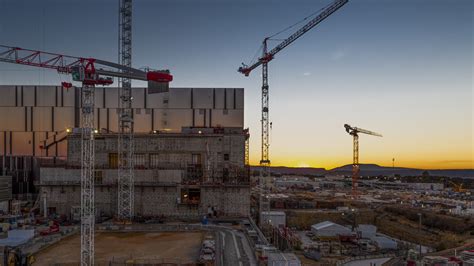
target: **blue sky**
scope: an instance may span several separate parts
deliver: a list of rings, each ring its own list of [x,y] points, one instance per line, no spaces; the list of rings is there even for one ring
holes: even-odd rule
[[[273,123],[271,157],[273,165],[331,167],[350,162],[352,140],[343,130],[344,123],[380,132],[385,138],[361,137],[361,162],[390,165],[393,157],[400,166],[440,168],[474,168],[473,126],[473,89],[472,85],[473,63],[473,3],[467,0],[351,0],[345,6],[278,55],[270,64],[270,116]],[[246,95],[246,123],[251,129],[251,158],[254,163],[259,161],[260,131],[260,67],[246,79],[236,71],[241,62],[249,62],[265,37],[280,30],[327,5],[329,0],[301,0],[285,1],[277,0],[243,1],[220,0],[169,0],[165,1],[135,0],[133,14],[133,63],[135,67],[147,66],[158,69],[169,68],[174,75],[173,86],[212,87],[244,87]],[[0,0],[0,44],[65,53],[71,55],[88,56],[117,61],[118,6],[115,0],[92,1],[28,0]],[[12,65],[0,64],[0,84],[59,84],[58,74],[51,71]],[[290,31],[277,37],[287,37]],[[279,43],[271,42],[270,47]]]

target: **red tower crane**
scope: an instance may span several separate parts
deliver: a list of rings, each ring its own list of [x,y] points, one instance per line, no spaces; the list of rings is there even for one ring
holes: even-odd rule
[[[141,80],[148,81],[148,87],[158,91],[167,91],[169,88],[169,83],[173,79],[168,70],[158,71],[144,71],[115,63],[92,58],[87,58],[70,56],[59,54],[0,45],[0,62],[10,63],[52,69],[56,70],[60,73],[71,74],[73,80],[82,83],[81,104],[81,256],[81,265],[94,265],[94,228],[95,220],[94,197],[94,136],[95,132],[94,127],[94,89],[96,85],[100,85],[107,86],[113,83],[113,77]],[[68,88],[73,84],[62,82],[63,87]]]
[[[269,148],[269,131],[270,127],[269,116],[269,96],[268,73],[268,63],[274,59],[275,55],[324,20],[348,2],[348,0],[336,0],[325,8],[315,17],[298,30],[275,47],[268,52],[267,42],[272,38],[268,37],[263,40],[263,47],[262,56],[255,63],[248,65],[242,64],[244,65],[237,70],[246,76],[249,76],[250,72],[262,64],[262,102],[261,125],[262,130],[261,135],[262,140],[261,147],[261,156],[260,165],[264,166],[264,170],[270,165]]]
[[[148,81],[148,86],[158,92],[163,92],[168,90],[168,85],[172,78],[168,71],[149,71],[147,72],[118,64],[92,58],[86,58],[70,56],[60,54],[31,50],[8,46],[0,45],[0,62],[18,64],[51,69],[56,70],[60,73],[71,74],[74,81],[79,81],[85,86],[91,86],[100,85],[105,86],[110,85],[114,82],[111,77],[115,77]],[[48,149],[49,145],[56,143],[46,141],[40,148]],[[62,86],[67,89],[73,86],[68,82],[62,82]],[[99,66],[105,66],[110,69],[96,68]]]
[[[148,81],[148,87],[157,88],[166,91],[169,87],[169,83],[173,78],[168,70],[152,71],[145,71],[102,60],[92,58],[71,56],[60,54],[26,49],[15,47],[0,45],[0,62],[10,63],[51,69],[56,70],[60,73],[71,74],[74,81],[80,82],[84,85],[92,86],[99,85],[105,86],[110,85],[114,82],[111,77],[126,78],[138,80]],[[70,83],[62,82],[63,87],[67,88],[73,86]]]

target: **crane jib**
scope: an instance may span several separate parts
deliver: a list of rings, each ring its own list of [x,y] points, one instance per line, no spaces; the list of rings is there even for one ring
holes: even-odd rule
[[[332,14],[347,3],[349,0],[338,0],[333,3],[326,8],[317,16],[310,21],[301,28],[294,33],[264,55],[255,63],[249,66],[245,65],[237,70],[246,76],[248,76],[252,70],[264,63],[267,63],[272,60],[275,55],[307,32],[313,28]]]
[[[334,3],[327,8],[321,13],[305,25],[270,51],[269,54],[274,55],[292,43],[297,39],[303,35],[305,33],[317,25],[348,2],[348,0],[342,0]]]
[[[23,48],[0,45],[0,62],[26,65],[34,67],[47,68],[56,70],[60,73],[71,74],[74,81],[84,82],[87,85],[110,85],[113,81],[111,77],[127,78],[131,79],[163,83],[168,83],[172,81],[173,77],[168,70],[152,71],[147,72],[137,69],[129,67],[125,67],[115,63],[97,59],[77,57],[47,52],[24,49]],[[108,69],[98,68],[102,66]],[[66,87],[70,87],[69,83]]]

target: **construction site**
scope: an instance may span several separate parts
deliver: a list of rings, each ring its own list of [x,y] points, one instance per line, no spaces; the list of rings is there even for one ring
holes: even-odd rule
[[[168,69],[135,68],[132,63],[132,9],[138,2],[130,0],[118,0],[118,58],[116,62],[39,50],[32,47],[19,48],[11,44],[0,44],[0,64],[18,65],[58,72],[73,80],[50,85],[0,84],[0,221],[2,226],[0,241],[2,265],[289,265],[474,265],[474,183],[461,177],[430,176],[428,172],[414,176],[393,173],[370,174],[359,161],[360,138],[384,140],[382,134],[340,121],[340,133],[351,139],[351,164],[345,168],[304,173],[291,169],[284,173],[271,165],[270,150],[272,123],[270,118],[268,66],[280,52],[324,21],[345,8],[349,0],[335,0],[311,15],[275,34],[264,37],[255,59],[240,66],[237,71],[247,77],[261,67],[261,104],[258,115],[252,112],[247,115],[259,116],[260,134],[251,136],[244,114],[248,107],[244,101],[247,88],[219,87],[173,87],[174,74]],[[250,137],[261,139],[259,166],[250,166]],[[282,39],[275,38],[286,31],[292,31]],[[132,81],[147,85],[132,87]]]

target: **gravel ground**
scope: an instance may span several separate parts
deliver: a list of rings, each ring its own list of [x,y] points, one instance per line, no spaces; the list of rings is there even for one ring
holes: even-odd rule
[[[95,246],[95,257],[96,263],[105,262],[113,259],[118,261],[132,258],[136,260],[152,260],[165,259],[169,261],[178,261],[182,263],[191,263],[197,261],[203,236],[203,232],[179,232],[147,233],[118,233],[102,232],[96,233]],[[50,265],[53,263],[74,263],[79,261],[80,243],[80,236],[76,235],[63,240],[56,244],[42,251],[36,255],[36,261],[35,265]]]

